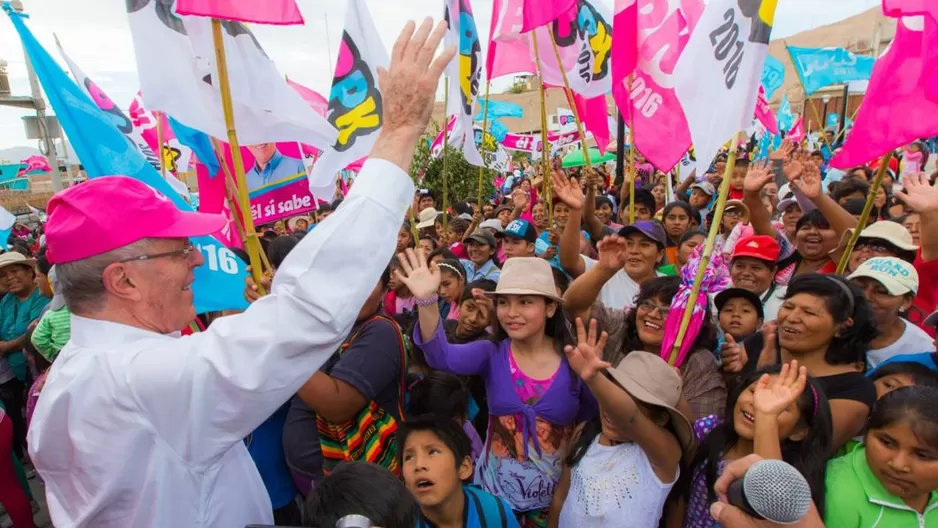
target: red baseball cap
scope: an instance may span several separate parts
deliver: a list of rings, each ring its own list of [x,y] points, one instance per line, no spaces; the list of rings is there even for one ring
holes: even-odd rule
[[[742,238],[737,242],[732,255],[732,259],[743,257],[747,257],[754,258],[773,263],[777,262],[780,252],[780,247],[776,240],[772,237],[763,235],[756,235]]]
[[[226,223],[225,216],[181,211],[167,197],[139,180],[124,176],[109,176],[96,178],[69,188],[53,196],[47,206],[48,219],[45,228],[48,261],[54,264],[62,264],[85,259],[123,247],[145,238],[184,238],[207,235],[220,231]]]

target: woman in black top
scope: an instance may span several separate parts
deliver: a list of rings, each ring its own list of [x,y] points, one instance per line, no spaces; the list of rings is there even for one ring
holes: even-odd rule
[[[787,363],[796,358],[823,387],[830,402],[833,417],[834,445],[837,449],[862,430],[876,399],[875,386],[865,376],[865,356],[871,341],[877,334],[870,308],[862,292],[854,285],[839,276],[808,274],[796,278],[789,284],[784,303],[779,310],[777,323],[750,337],[740,346],[724,347],[724,370],[728,373],[750,372],[761,365]]]

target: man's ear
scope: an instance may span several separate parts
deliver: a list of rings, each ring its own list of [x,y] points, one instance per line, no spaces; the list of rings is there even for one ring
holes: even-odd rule
[[[473,473],[473,463],[471,457],[466,456],[459,465],[458,470],[458,475],[461,481],[468,481],[472,477]]]

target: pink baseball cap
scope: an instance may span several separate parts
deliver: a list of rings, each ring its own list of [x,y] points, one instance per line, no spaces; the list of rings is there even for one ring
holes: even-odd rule
[[[48,219],[45,228],[48,261],[54,264],[62,264],[85,259],[123,247],[145,238],[183,238],[207,235],[220,231],[227,221],[222,215],[180,211],[167,197],[139,180],[124,176],[109,176],[96,178],[69,188],[53,196],[47,206]]]

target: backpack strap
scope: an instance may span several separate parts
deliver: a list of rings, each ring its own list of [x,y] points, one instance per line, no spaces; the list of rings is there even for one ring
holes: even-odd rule
[[[403,422],[405,415],[405,411],[404,407],[405,403],[407,387],[407,375],[408,371],[407,364],[407,348],[404,337],[399,324],[395,320],[383,315],[374,315],[370,321],[378,319],[386,321],[393,326],[396,332],[399,352],[401,361],[401,373],[399,383],[398,415]]]

